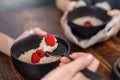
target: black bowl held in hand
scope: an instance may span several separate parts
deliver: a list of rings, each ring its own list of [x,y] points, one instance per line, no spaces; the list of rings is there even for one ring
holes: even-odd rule
[[[35,80],[39,80],[48,73],[48,72],[57,67],[60,61],[61,60],[58,60],[48,63],[41,64],[37,63],[39,64],[34,64],[25,62],[18,59],[18,57],[26,51],[33,49],[37,49],[35,48],[39,47],[39,45],[41,41],[44,38],[40,36],[31,35],[33,36],[30,36],[26,38],[20,40],[13,44],[13,46],[11,48],[11,55],[13,64],[15,68],[20,74],[29,79]],[[68,55],[70,52],[70,47],[68,43],[69,42],[67,42],[64,40],[58,37],[56,37],[58,44],[58,46],[56,50],[51,53],[53,55]]]
[[[85,6],[83,7],[79,7],[74,9],[73,11],[69,12],[68,16],[67,17],[67,24],[71,29],[73,34],[78,37],[82,39],[88,39],[92,37],[94,35],[99,31],[103,29],[110,20],[111,18],[107,15],[107,11],[101,8],[93,6]],[[73,22],[75,19],[79,18],[83,17],[81,18],[86,17],[90,17],[91,19],[88,20],[91,22],[95,22],[93,23],[97,24],[97,20],[99,20],[103,23],[99,24],[98,22],[98,25],[91,24],[91,26],[90,23],[87,23],[87,25],[90,25],[90,26],[83,25],[79,25],[79,23],[77,24]],[[96,18],[96,20],[92,21],[92,18],[91,17]],[[81,22],[85,21],[81,19],[80,22]]]

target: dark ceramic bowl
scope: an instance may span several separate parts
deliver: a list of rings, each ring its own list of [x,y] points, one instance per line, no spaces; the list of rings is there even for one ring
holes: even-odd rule
[[[83,39],[87,39],[94,35],[100,30],[104,28],[111,18],[108,16],[107,15],[107,11],[98,7],[92,6],[87,6],[83,7],[75,8],[73,11],[68,14],[67,19],[67,23],[70,27],[74,35],[75,35]],[[74,23],[73,20],[80,17],[84,17],[85,16],[89,16],[94,17],[101,20],[103,23],[103,24],[96,26],[92,26],[88,27],[80,25]]]
[[[113,66],[112,75],[114,79],[115,80],[120,80],[120,67],[118,67],[118,64],[120,64],[120,57],[114,64]]]
[[[34,35],[30,36],[21,40],[20,40],[14,44],[13,45],[11,49],[11,55],[13,63],[14,66],[17,71],[25,77],[29,79],[35,80],[39,80],[50,71],[58,66],[58,65],[60,61],[58,60],[50,63],[40,64],[36,64],[28,63],[18,60],[18,57],[26,51],[30,50],[31,49],[37,48],[43,37],[37,36],[32,36]],[[70,52],[70,47],[68,43],[64,40],[58,37],[56,37],[57,39],[58,44],[59,44],[57,49],[52,53],[50,54],[57,55],[68,55]]]

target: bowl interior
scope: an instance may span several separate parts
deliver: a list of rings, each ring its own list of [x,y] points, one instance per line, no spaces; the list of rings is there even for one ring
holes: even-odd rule
[[[107,15],[107,11],[98,7],[92,6],[87,6],[83,7],[80,7],[75,9],[71,12],[68,14],[67,19],[67,23],[70,27],[72,30],[73,34],[75,34],[75,35],[80,37],[81,38],[85,39],[89,38],[94,35],[100,30],[104,28],[107,23],[108,23],[111,18]],[[94,17],[101,20],[103,23],[103,24],[96,26],[86,27],[82,25],[80,25],[76,24],[72,21],[76,19],[76,18],[83,17],[86,16]]]
[[[12,46],[11,51],[11,55],[15,58],[17,58],[26,51],[31,50],[29,49],[34,49],[38,47],[39,47],[39,45],[43,37],[39,36],[31,35],[33,36],[30,36],[17,42]],[[70,51],[70,46],[68,42],[58,37],[56,37],[57,39],[58,44],[59,44],[57,49],[55,50],[51,53],[49,54],[56,55],[65,55],[63,54],[68,55]]]
[[[97,18],[103,21],[103,24],[107,22],[107,20],[108,22],[110,18],[107,14],[107,11],[101,8],[93,6],[88,6],[84,7],[79,7],[75,9],[71,12],[68,14],[68,21],[74,22],[73,21],[74,19],[85,16],[92,16]]]

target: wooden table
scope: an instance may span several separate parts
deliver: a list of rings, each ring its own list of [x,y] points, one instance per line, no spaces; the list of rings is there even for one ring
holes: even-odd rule
[[[1,12],[0,17],[0,26],[5,28],[6,27],[10,29],[8,30],[4,30],[6,29],[1,28],[3,31],[4,32],[15,38],[22,33],[25,28],[27,28],[22,24],[29,25],[28,20],[29,20],[39,27],[48,32],[49,33],[53,33],[58,35],[63,38],[65,38],[65,37],[60,26],[59,20],[60,20],[61,13],[53,6],[49,7],[45,7],[31,8],[20,11],[16,11],[2,14]],[[92,53],[96,58],[100,60],[100,64],[101,63],[97,72],[99,74],[105,78],[105,80],[114,80],[111,77],[111,75],[112,67],[114,63],[120,56],[120,33],[115,37],[105,42],[99,43],[91,47],[86,49],[82,49],[74,44],[70,42],[71,48],[71,52],[77,51],[81,52],[82,51]],[[10,57],[8,57],[2,54],[0,54],[0,80],[27,80],[22,76],[15,70]],[[13,28],[10,28],[11,27]]]

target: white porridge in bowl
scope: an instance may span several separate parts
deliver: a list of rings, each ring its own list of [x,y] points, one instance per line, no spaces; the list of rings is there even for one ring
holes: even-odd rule
[[[26,52],[25,53],[20,55],[18,59],[24,62],[31,63],[32,63],[31,60],[32,54],[37,50],[33,49],[31,50],[30,50]],[[40,63],[41,64],[53,62],[60,59],[60,56],[51,56],[47,57],[45,56],[43,57],[39,60],[40,61],[36,63],[39,64]]]
[[[103,24],[103,20],[102,22],[101,20],[91,16],[83,16],[85,17],[80,17],[73,20],[73,21],[75,24],[85,26],[85,25],[90,26],[97,26]]]
[[[41,42],[39,47],[38,48],[29,50],[20,55],[18,59],[24,62],[31,63],[41,64],[48,63],[56,61],[60,59],[60,56],[46,56],[45,53],[48,52],[50,53],[54,51],[58,46],[57,39],[52,35],[50,34],[44,37],[43,38]]]

